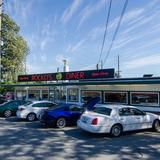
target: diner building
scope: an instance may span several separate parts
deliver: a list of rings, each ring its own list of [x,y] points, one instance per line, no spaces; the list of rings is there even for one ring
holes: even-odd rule
[[[48,83],[38,84],[20,84],[16,86],[15,93],[15,97],[18,99],[41,100],[49,100],[57,102],[62,102],[71,103],[69,102],[78,103],[84,103],[88,100],[95,97],[100,97],[100,103],[107,104],[113,104],[132,105],[136,106],[140,108],[145,111],[155,112],[160,113],[160,77],[148,77],[126,78],[114,78],[114,69],[105,69],[103,70],[82,71],[74,72],[67,72],[70,73],[76,73],[74,74],[58,73],[57,72],[55,76],[57,81],[53,81],[53,75],[46,75],[38,77],[32,76],[36,81],[39,79],[41,80],[47,78],[52,79],[52,82]],[[27,77],[31,77],[31,75],[28,75],[25,77],[24,75],[19,77],[19,81],[21,77],[21,82],[27,79],[27,81],[31,81],[30,78],[26,78]],[[66,77],[68,78],[64,78],[64,74]]]

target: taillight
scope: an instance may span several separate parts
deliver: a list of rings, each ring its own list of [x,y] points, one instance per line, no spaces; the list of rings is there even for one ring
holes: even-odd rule
[[[25,108],[19,108],[19,111],[21,111],[25,110]]]
[[[98,121],[98,118],[94,118],[91,123],[93,125],[97,125]]]

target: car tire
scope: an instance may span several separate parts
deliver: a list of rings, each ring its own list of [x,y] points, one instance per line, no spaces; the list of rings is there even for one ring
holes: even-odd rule
[[[153,131],[157,132],[160,131],[160,120],[156,119],[157,120],[154,120],[152,127]]]
[[[3,116],[7,118],[12,116],[12,111],[10,110],[6,110],[3,112]]]
[[[66,119],[63,117],[59,117],[61,118],[58,118],[56,122],[56,126],[59,128],[64,128],[66,125]]]
[[[29,113],[27,116],[27,120],[30,122],[37,120],[36,119],[36,114],[34,113]]]
[[[112,126],[110,133],[111,136],[114,137],[119,137],[121,135],[122,131],[122,126],[119,124],[114,124],[116,125]]]

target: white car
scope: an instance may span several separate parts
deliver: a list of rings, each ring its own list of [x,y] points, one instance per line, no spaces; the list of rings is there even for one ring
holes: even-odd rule
[[[30,102],[24,105],[18,107],[18,110],[16,114],[18,118],[27,119],[29,121],[33,121],[37,119],[42,111],[52,107],[52,108],[56,106],[57,104],[54,103],[49,101],[38,101],[34,102]]]
[[[89,132],[96,133],[110,133],[112,136],[117,137],[124,131],[128,131],[152,128],[156,131],[158,131],[160,127],[160,123],[159,116],[155,114],[144,112],[137,108],[132,106],[118,105],[108,105],[96,104],[92,109],[92,111],[85,111],[80,118],[77,123],[78,127]]]

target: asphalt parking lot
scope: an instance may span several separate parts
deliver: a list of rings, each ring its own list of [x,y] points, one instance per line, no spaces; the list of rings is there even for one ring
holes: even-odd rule
[[[91,134],[83,131],[75,127],[68,127],[62,130],[54,128],[46,128],[42,127],[38,121],[33,123],[28,122],[20,120],[16,118],[12,117],[13,118],[6,119],[0,118],[0,160],[32,160],[36,159],[41,160],[68,160],[72,159],[77,160],[108,160],[124,160],[135,159],[133,160],[142,159],[155,160],[159,159],[160,155],[160,133],[155,133],[149,130],[146,130],[142,132],[131,132],[123,134],[120,138],[112,138],[107,135],[101,135]]]

